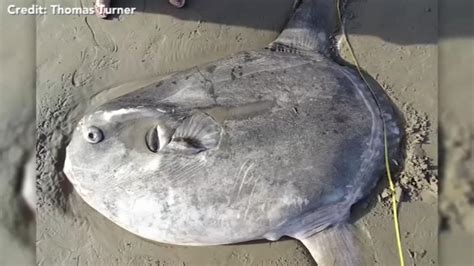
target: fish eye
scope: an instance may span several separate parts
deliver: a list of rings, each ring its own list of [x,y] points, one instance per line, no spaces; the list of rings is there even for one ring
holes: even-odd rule
[[[92,144],[96,144],[102,141],[104,137],[103,132],[98,128],[94,126],[92,126],[88,128],[86,132],[85,137],[88,142]]]

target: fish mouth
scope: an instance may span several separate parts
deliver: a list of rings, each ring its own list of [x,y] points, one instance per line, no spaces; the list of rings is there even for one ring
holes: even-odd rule
[[[66,154],[63,168],[63,172],[69,182],[75,187],[79,186],[75,178],[74,179],[74,174],[73,167],[70,158],[66,151]]]
[[[66,151],[66,154],[63,168],[63,172],[66,176],[71,182],[72,183],[71,177],[73,176],[72,173],[72,167],[69,156],[68,155]]]

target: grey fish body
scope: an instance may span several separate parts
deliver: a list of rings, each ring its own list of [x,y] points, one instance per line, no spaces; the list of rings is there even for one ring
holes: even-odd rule
[[[398,153],[401,134],[394,110],[381,91],[371,92],[354,71],[336,63],[321,53],[321,45],[314,49],[290,53],[284,49],[266,49],[241,53],[219,61],[176,74],[167,79],[111,101],[88,114],[81,120],[67,149],[65,172],[85,201],[113,222],[142,237],[161,242],[185,245],[209,245],[234,243],[258,239],[276,240],[285,235],[303,240],[331,226],[344,223],[349,215],[351,206],[369,193],[380,177],[384,168],[383,146],[383,115],[387,126],[389,150],[394,158]],[[96,143],[87,143],[84,139],[94,142],[97,129],[100,140]]]
[[[305,235],[344,219],[350,206],[364,194],[357,188],[366,183],[371,186],[377,181],[380,168],[383,164],[382,123],[372,95],[352,71],[319,56],[293,55],[267,50],[233,56],[229,59],[182,73],[106,104],[85,118],[85,122],[103,129],[105,136],[117,134],[117,144],[110,146],[106,141],[92,145],[90,149],[101,149],[101,145],[107,148],[78,168],[100,169],[94,182],[76,184],[87,191],[93,191],[91,205],[100,207],[99,211],[120,225],[142,236],[162,242],[192,245],[233,243],[259,238],[277,239],[283,235]],[[150,152],[145,145],[145,132],[158,123],[170,123],[169,127],[173,128],[186,118],[193,116],[195,111],[211,117],[220,128],[218,147],[195,154],[188,154],[165,147],[157,153]],[[328,205],[341,209],[330,217],[319,217],[318,211]],[[103,177],[115,170],[123,171],[122,176]],[[312,216],[321,219],[321,223],[305,222],[302,217],[312,220]],[[148,210],[141,210],[139,205],[150,204]],[[67,152],[74,152],[74,138]],[[370,175],[372,183],[365,180],[363,175]],[[120,128],[125,126],[131,131],[123,133]],[[109,121],[104,118],[113,115]]]

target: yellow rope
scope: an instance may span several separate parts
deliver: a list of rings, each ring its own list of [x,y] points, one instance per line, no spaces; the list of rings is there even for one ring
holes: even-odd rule
[[[398,217],[397,202],[394,183],[391,175],[389,159],[388,146],[386,127],[384,119],[382,115],[383,124],[384,144],[384,152],[386,173],[388,178],[389,188],[391,192],[391,196],[393,216],[394,226],[395,227],[396,239],[398,251],[400,266],[404,266],[404,261],[402,245],[401,241],[399,221]],[[352,46],[349,41],[346,33],[342,23],[342,18],[340,8],[340,0],[336,0],[336,5],[338,16],[339,24],[341,27],[342,35],[344,40],[347,44],[354,63],[360,76],[369,89],[372,90],[371,86],[367,81],[361,70],[361,68],[356,57]]]

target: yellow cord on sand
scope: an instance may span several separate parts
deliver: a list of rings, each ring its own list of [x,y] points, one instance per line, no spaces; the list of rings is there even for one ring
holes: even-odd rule
[[[402,245],[401,241],[399,221],[398,217],[397,202],[394,183],[391,175],[389,159],[388,146],[386,127],[384,119],[382,115],[383,124],[384,142],[384,152],[386,173],[388,178],[389,188],[391,192],[391,196],[393,216],[394,226],[395,227],[396,239],[398,251],[400,266],[404,266],[404,261]],[[367,81],[361,70],[361,68],[356,57],[352,46],[349,41],[346,33],[343,26],[341,13],[340,8],[340,0],[336,0],[336,6],[338,15],[339,25],[341,25],[342,36],[347,44],[354,63],[360,76],[369,89],[372,90],[371,86]]]

